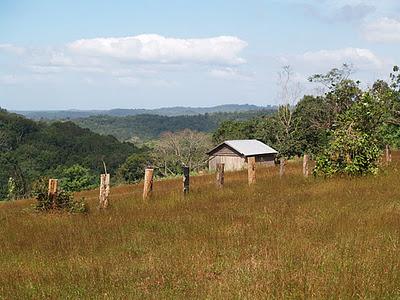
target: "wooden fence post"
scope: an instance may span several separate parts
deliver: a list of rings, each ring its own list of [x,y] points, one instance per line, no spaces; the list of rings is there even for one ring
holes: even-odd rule
[[[386,145],[385,152],[386,160],[386,164],[389,165],[392,160],[391,150],[389,145]]]
[[[304,177],[308,177],[309,173],[309,156],[306,154],[304,154],[303,159],[303,173]]]
[[[143,192],[143,199],[146,199],[151,196],[151,195],[153,188],[153,179],[154,169],[150,168],[146,168],[145,171],[144,185]]]
[[[188,194],[189,193],[190,179],[190,170],[188,166],[183,166],[183,189],[184,195]]]
[[[256,181],[256,161],[254,156],[252,156],[247,158],[248,166],[248,184],[251,185],[255,183]]]
[[[107,208],[109,203],[108,201],[108,197],[110,192],[110,174],[101,174],[100,177],[100,188],[99,203],[99,207],[102,208]]]
[[[48,196],[52,204],[52,207],[55,208],[56,208],[56,201],[58,190],[58,180],[56,179],[49,179],[48,192]]]
[[[281,178],[285,173],[286,159],[282,157],[280,160],[280,172],[279,174]]]
[[[217,163],[216,168],[217,173],[216,174],[216,183],[218,188],[222,188],[224,183],[224,163]]]

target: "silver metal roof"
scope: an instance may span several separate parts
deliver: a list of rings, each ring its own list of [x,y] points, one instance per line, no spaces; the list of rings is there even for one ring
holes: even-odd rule
[[[238,152],[245,156],[250,156],[266,154],[275,154],[279,153],[276,150],[269,146],[257,140],[253,139],[254,140],[228,140],[222,143],[209,152],[210,153],[215,149],[224,144],[225,144],[232,148]]]

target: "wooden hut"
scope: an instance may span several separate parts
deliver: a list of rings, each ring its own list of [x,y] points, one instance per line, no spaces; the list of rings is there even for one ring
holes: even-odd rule
[[[226,171],[240,170],[247,167],[247,158],[254,156],[257,164],[272,165],[278,152],[269,146],[257,140],[227,140],[212,149],[207,153],[209,156],[209,170],[215,170],[217,163],[224,163]]]

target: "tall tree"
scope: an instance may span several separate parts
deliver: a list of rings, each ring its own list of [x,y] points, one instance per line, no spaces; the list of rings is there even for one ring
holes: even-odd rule
[[[322,84],[326,89],[324,96],[320,98],[325,102],[326,108],[328,113],[325,117],[330,128],[335,125],[338,115],[339,115],[349,109],[353,103],[360,99],[362,92],[359,86],[360,82],[350,79],[350,76],[353,72],[353,66],[344,63],[341,68],[334,68],[325,74],[316,74],[309,77],[309,81],[312,82]]]
[[[300,152],[309,154],[310,155],[317,155],[327,143],[329,138],[329,130],[331,126],[330,113],[329,114],[328,104],[325,97],[319,96],[317,97],[308,95],[303,97],[297,104],[294,111],[294,118],[297,130],[296,133],[300,146]]]
[[[155,155],[154,160],[161,171],[164,170],[164,175],[181,173],[181,166],[188,166],[190,169],[195,170],[205,166],[207,159],[206,153],[211,147],[211,139],[209,135],[187,129],[176,133],[168,132],[164,133],[161,138],[157,143],[155,149]]]
[[[297,125],[294,119],[294,115],[295,105],[301,93],[301,87],[299,83],[294,80],[294,72],[290,66],[284,66],[278,74],[278,79],[277,83],[279,88],[278,98],[281,104],[278,108],[278,111],[274,117],[276,130],[275,129],[276,137],[275,135],[277,149],[281,157],[285,160],[298,151],[299,146],[299,142],[297,138]]]
[[[220,126],[216,129],[212,136],[213,143],[218,144],[226,140],[241,139],[247,139],[254,138],[254,134],[256,123],[254,119],[245,121],[230,120],[222,122]]]
[[[152,164],[151,159],[146,151],[142,153],[136,153],[128,157],[124,163],[118,168],[117,173],[117,178],[126,182],[131,183],[141,181],[144,177],[146,167]]]
[[[380,156],[382,147],[382,129],[388,120],[387,107],[384,100],[376,93],[372,90],[366,92],[347,110],[341,113],[338,117],[338,123],[332,133],[332,137],[323,154],[318,157],[315,172],[318,174],[322,174],[330,176],[338,174],[354,175],[375,174],[378,170],[378,160]]]

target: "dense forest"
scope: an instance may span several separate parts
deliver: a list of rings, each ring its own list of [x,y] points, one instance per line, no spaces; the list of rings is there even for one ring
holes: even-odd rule
[[[105,135],[112,135],[121,141],[130,141],[136,143],[158,138],[162,133],[167,131],[176,132],[186,129],[202,132],[214,132],[222,122],[228,120],[234,120],[239,121],[272,114],[274,110],[265,110],[257,110],[241,112],[226,112],[207,114],[172,116],[166,116],[145,114],[141,115],[121,117],[109,116],[103,115],[71,120],[81,127],[90,129],[94,132]]]
[[[109,173],[116,175],[113,180],[134,181],[141,179],[144,166],[150,162],[157,166],[166,156],[154,158],[147,147],[137,148],[138,141],[143,141],[160,138],[162,133],[167,131],[178,132],[184,129],[191,129],[195,131],[210,132],[214,131],[222,121],[230,119],[243,120],[256,116],[267,115],[272,111],[256,111],[169,117],[156,115],[143,115],[124,117],[98,116],[75,120],[76,124],[71,121],[35,121],[5,110],[0,110],[0,199],[11,199],[29,196],[35,181],[47,176],[61,179],[62,186],[72,191],[94,187],[98,180],[98,176],[103,170],[105,161]],[[174,162],[176,172],[180,172],[179,163]],[[120,142],[124,140],[129,140],[135,143]],[[205,155],[205,149],[200,155]],[[159,173],[164,176],[167,174]]]
[[[97,176],[102,171],[104,159],[109,172],[114,173],[119,165],[130,155],[141,151],[132,144],[119,142],[114,136],[103,136],[82,128],[71,122],[56,122],[49,124],[42,122],[36,122],[19,115],[0,110],[0,199],[6,197],[11,188],[16,197],[28,195],[32,181],[42,176],[53,176],[60,177],[70,167],[78,165],[88,171],[93,180],[97,180]]]

